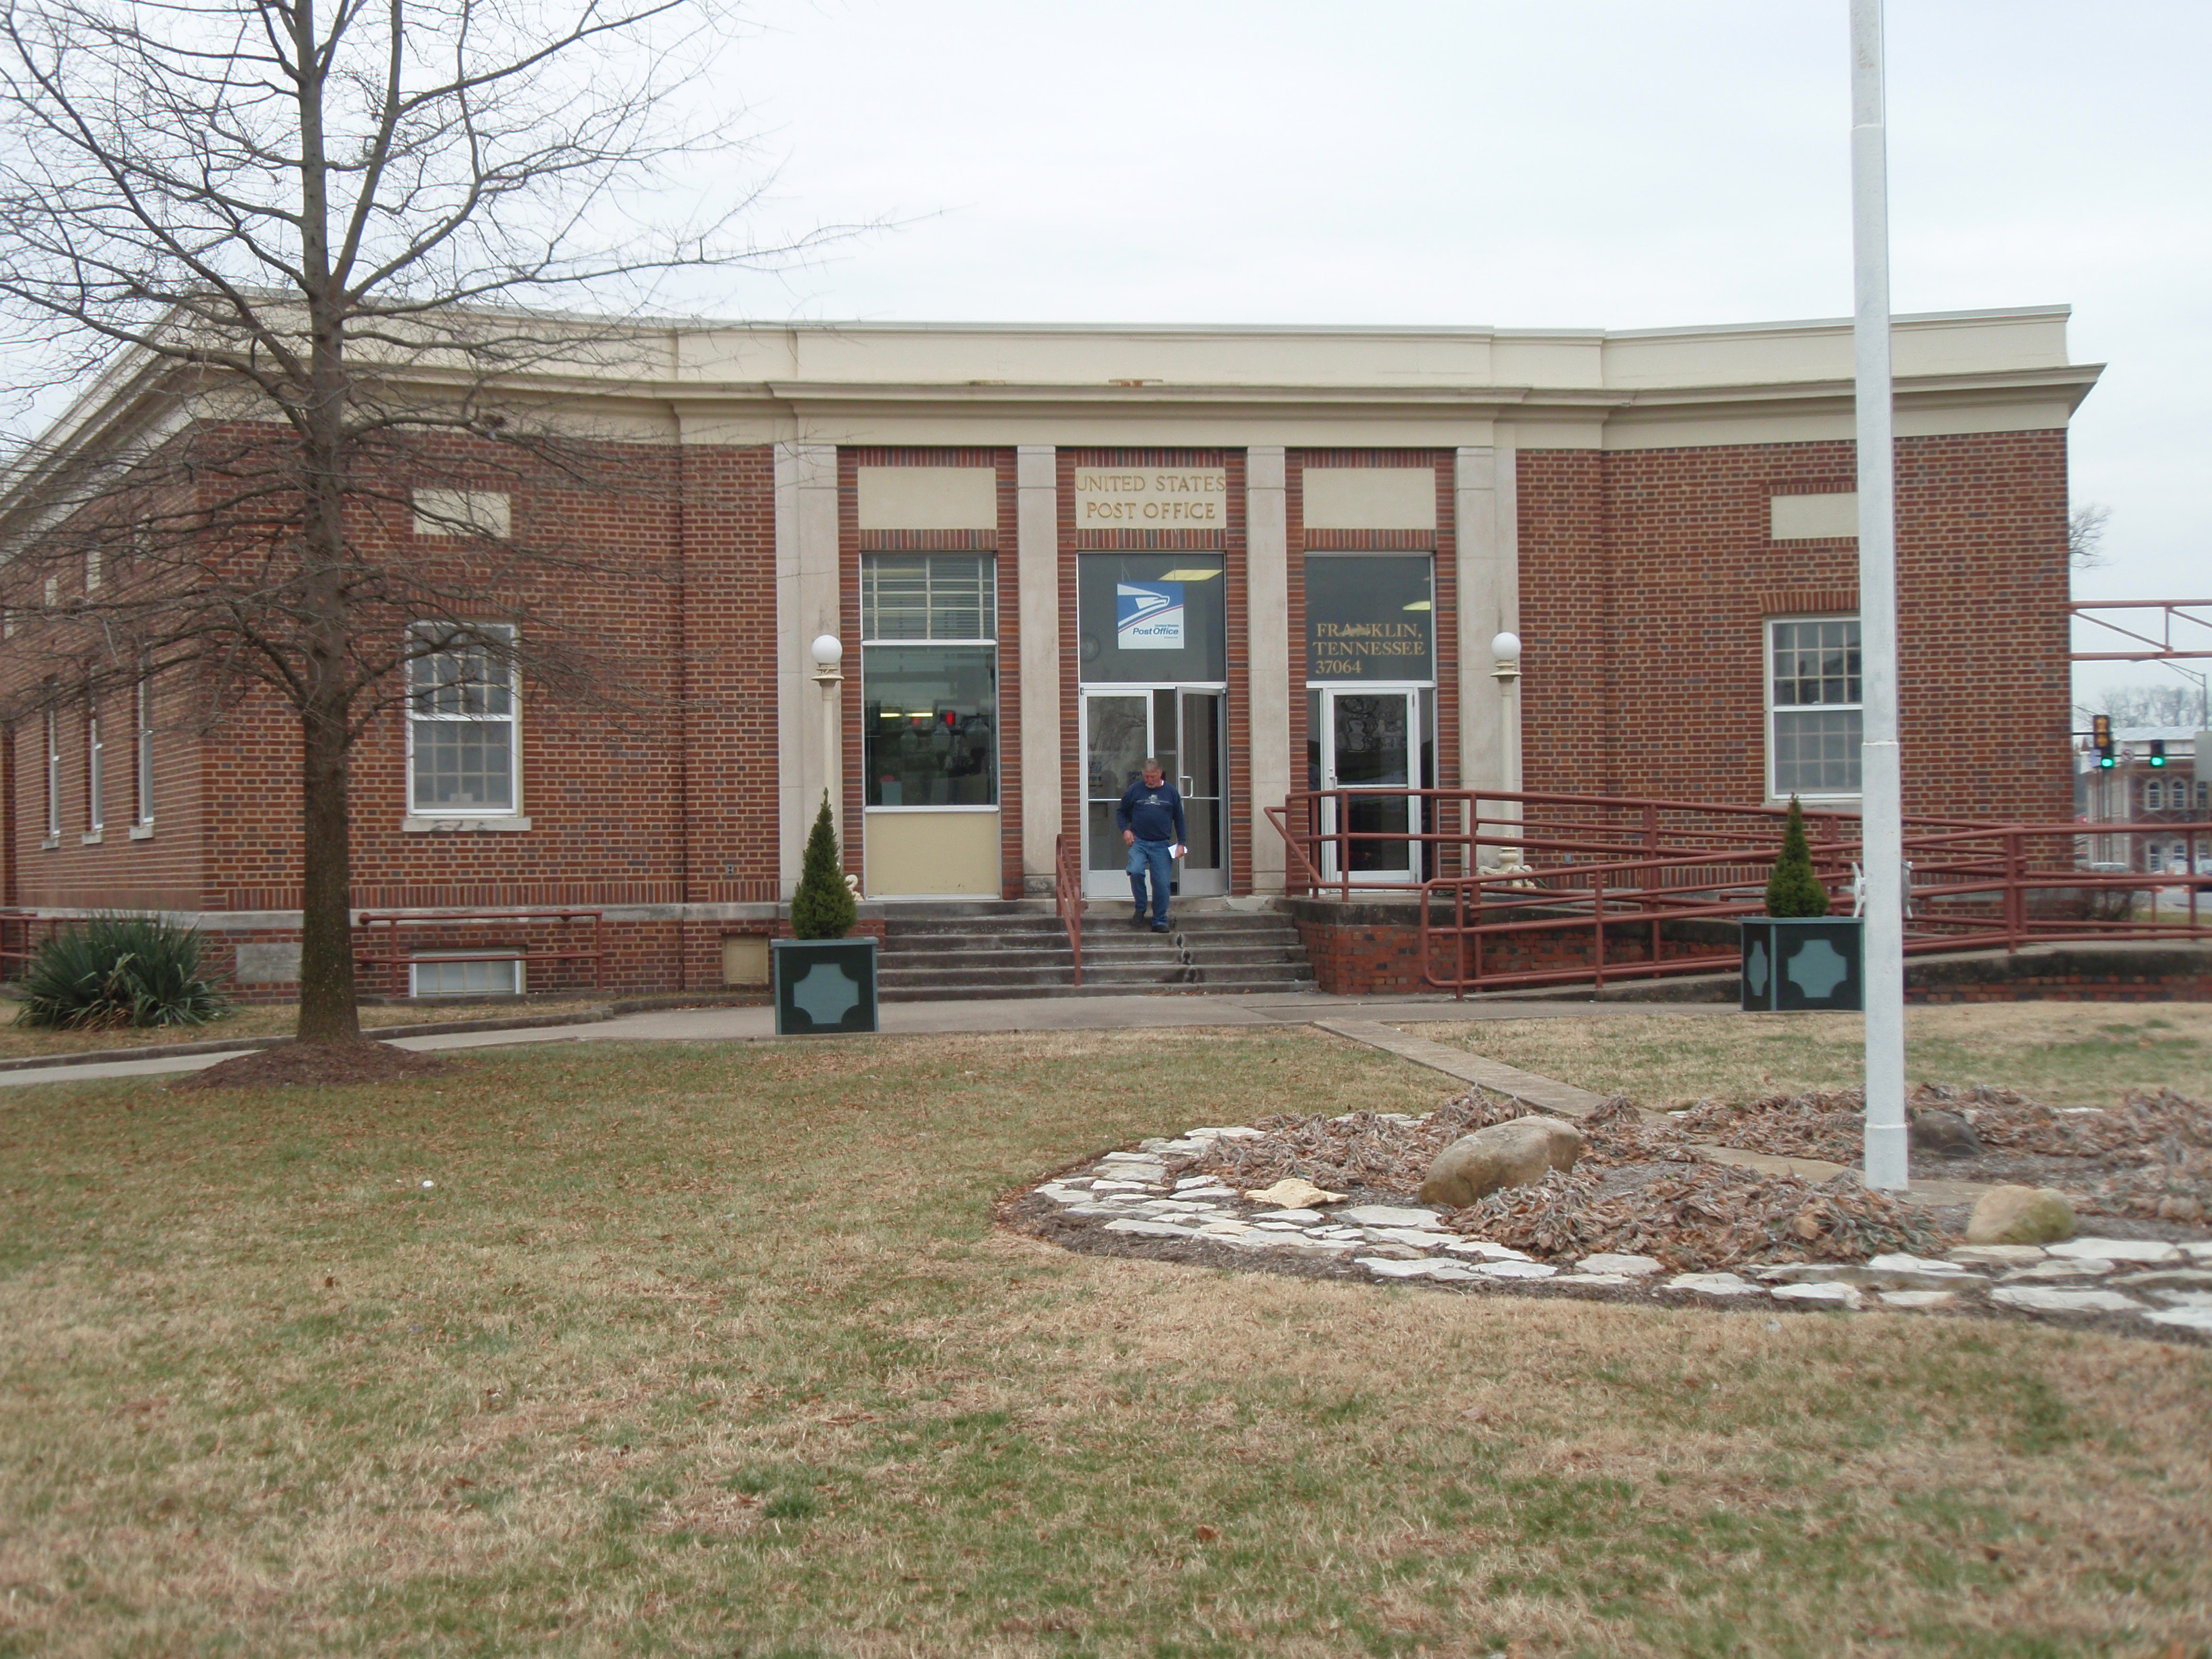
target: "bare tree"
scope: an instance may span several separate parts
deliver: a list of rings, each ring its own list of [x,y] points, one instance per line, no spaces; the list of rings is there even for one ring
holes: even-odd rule
[[[2198,684],[2145,684],[2110,688],[2100,694],[2088,705],[2091,713],[2108,715],[2116,727],[2196,727],[2204,722],[2206,696],[2201,676],[2187,669],[2179,670]]]
[[[358,1042],[349,915],[349,756],[369,724],[411,694],[491,696],[519,672],[574,690],[596,678],[588,649],[541,607],[546,571],[583,565],[580,552],[476,511],[488,474],[608,476],[605,453],[517,389],[556,372],[617,373],[638,335],[625,325],[673,272],[773,261],[793,251],[748,241],[744,195],[684,226],[642,223],[635,205],[725,141],[685,101],[726,23],[706,0],[23,0],[0,6],[0,305],[79,398],[48,437],[21,452],[0,520],[8,554],[16,712],[158,676],[186,686],[210,720],[251,698],[276,698],[298,720],[304,848],[300,1038]],[[426,558],[407,533],[422,515],[451,536],[452,556]],[[125,406],[157,410],[130,432],[113,414]]]
[[[2094,502],[2083,504],[2069,516],[2068,539],[2070,567],[2079,569],[2102,568],[2107,562],[2101,547],[2112,510],[2106,506]]]

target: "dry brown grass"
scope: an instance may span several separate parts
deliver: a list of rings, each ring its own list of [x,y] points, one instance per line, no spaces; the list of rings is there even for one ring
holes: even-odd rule
[[[1418,1032],[1600,1093],[1624,1092],[1650,1105],[1708,1097],[1738,1102],[1774,1091],[1793,1092],[1856,1085],[1863,1077],[1863,1018],[1856,1015],[1800,1014],[1715,1016],[1661,1012],[1578,1020],[1553,1018],[1420,1025]],[[2056,1104],[2103,1104],[2131,1088],[2169,1088],[2200,1098],[2212,1098],[2212,1005],[2026,1003],[1908,1008],[1908,1075],[1914,1083],[1986,1084],[2015,1088]]]
[[[244,1005],[216,1021],[198,1026],[60,1030],[33,1027],[21,1023],[22,1004],[0,1000],[0,1060],[218,1040],[231,1041],[291,1034],[297,1024],[297,1006],[290,1004]],[[364,1029],[450,1021],[575,1013],[600,1005],[587,1001],[565,1000],[516,1004],[363,1006],[359,1013]]]
[[[2203,1351],[2009,1324],[1662,1311],[1326,1283],[1073,1255],[988,1229],[994,1197],[1046,1170],[1139,1135],[1282,1108],[1422,1109],[1441,1093],[1432,1075],[1310,1031],[967,1037],[474,1054],[444,1083],[319,1094],[179,1096],[115,1082],[11,1094],[0,1159],[0,1653],[374,1652],[771,1655],[2052,1654],[2201,1652],[2212,1587],[2212,1358]]]

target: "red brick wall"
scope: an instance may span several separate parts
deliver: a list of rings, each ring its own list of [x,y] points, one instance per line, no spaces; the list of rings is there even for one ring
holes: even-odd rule
[[[1852,445],[1824,442],[1626,452],[1521,451],[1519,470],[1524,777],[1529,789],[1755,804],[1765,793],[1764,622],[1771,617],[1856,609],[1856,551],[1853,540],[1770,541],[1769,497],[1852,489]],[[1938,816],[2069,818],[2065,434],[2046,431],[1900,440],[1898,447],[1900,700],[1906,811]]]

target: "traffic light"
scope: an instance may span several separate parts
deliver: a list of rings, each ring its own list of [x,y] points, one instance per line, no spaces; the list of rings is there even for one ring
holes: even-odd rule
[[[2100,769],[2112,769],[2117,764],[2111,720],[2106,714],[2093,716],[2093,742],[2098,756],[2098,765]]]
[[[2166,747],[2164,739],[2149,739],[2148,763],[2151,769],[2162,769],[2166,765]]]

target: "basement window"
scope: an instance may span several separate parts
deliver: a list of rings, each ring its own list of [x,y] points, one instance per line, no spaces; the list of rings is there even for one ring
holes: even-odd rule
[[[410,963],[410,995],[416,998],[450,996],[519,996],[525,993],[526,967],[519,957],[487,958],[481,953],[431,954],[416,957]]]

